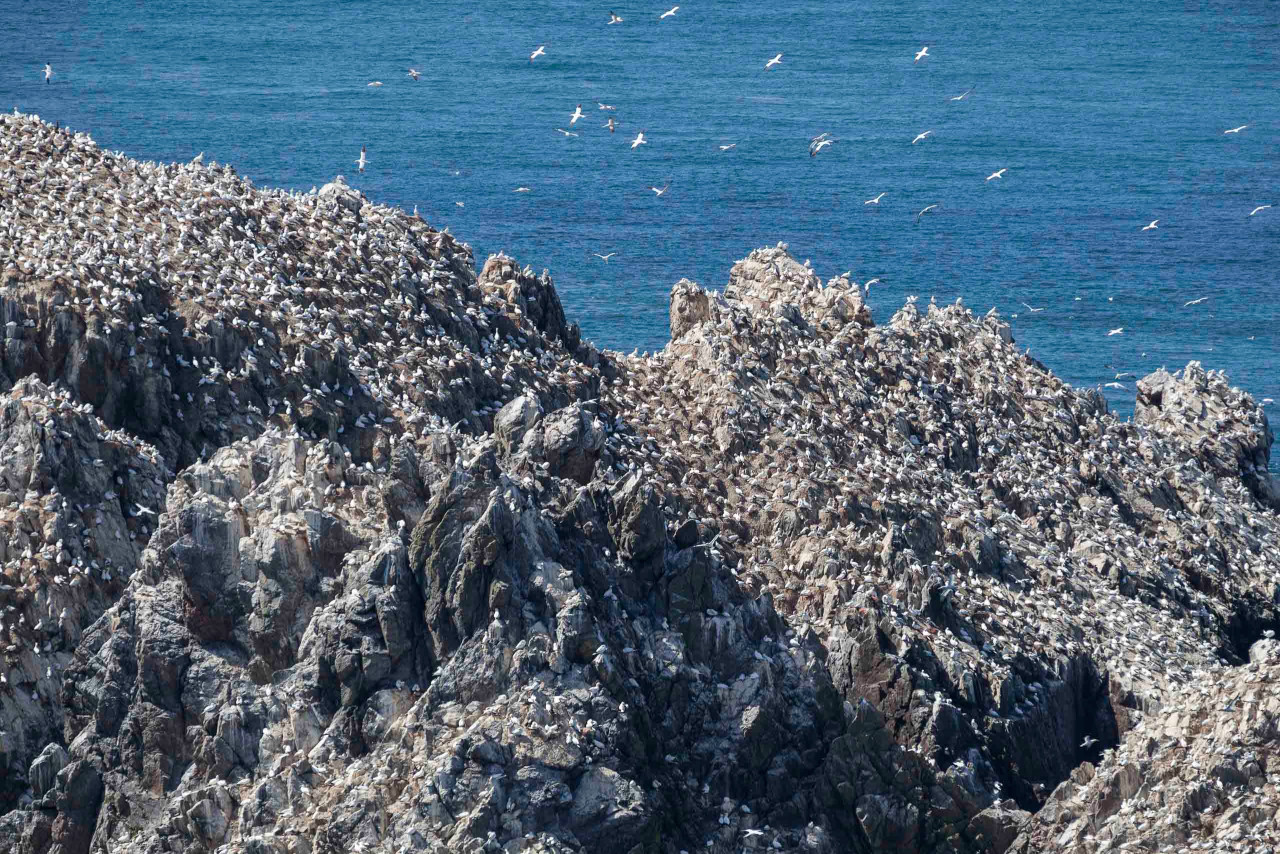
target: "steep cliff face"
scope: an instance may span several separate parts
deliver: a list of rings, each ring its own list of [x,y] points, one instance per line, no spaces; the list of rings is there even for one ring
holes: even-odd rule
[[[912,302],[879,327],[848,280],[821,281],[779,245],[737,263],[722,294],[682,281],[671,291],[671,344],[659,354],[629,357],[594,350],[567,321],[550,280],[497,255],[476,272],[467,245],[334,182],[313,196],[256,190],[223,166],[137,164],[26,116],[4,116],[0,156],[0,305],[6,324],[0,411],[0,644],[0,849],[24,852],[145,851],[910,851],[1100,850],[1143,838],[1173,845],[1275,831],[1265,691],[1280,564],[1280,523],[1266,466],[1272,435],[1253,401],[1198,365],[1143,380],[1134,423],[1115,421],[1097,394],[1071,389],[1018,351],[1000,318]],[[1231,769],[1248,811],[1218,792],[1186,793],[1157,836],[1127,817],[1167,807],[1144,780],[1167,780],[1182,756]],[[1237,686],[1244,722],[1207,728],[1178,717],[1213,678]],[[1254,745],[1248,757],[1226,743],[1229,728]],[[1229,819],[1205,820],[1209,796]]]

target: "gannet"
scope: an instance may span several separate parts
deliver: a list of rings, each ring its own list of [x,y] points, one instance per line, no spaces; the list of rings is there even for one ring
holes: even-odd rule
[[[1159,219],[1151,221],[1151,223],[1143,227],[1141,230],[1144,231],[1158,228],[1157,224]]]
[[[576,123],[577,120],[583,118],[583,114],[581,110],[581,104],[578,104],[570,118],[570,122],[571,126]]]
[[[674,16],[680,7],[678,6],[674,6],[669,10],[660,15],[660,20],[669,17]]]
[[[531,62],[538,57],[545,55],[545,46],[540,44],[530,56],[530,62]]]
[[[1230,129],[1224,130],[1223,134],[1236,134],[1250,126],[1246,124]]]
[[[409,76],[416,81],[418,80],[421,75],[421,72],[413,68],[410,68],[407,73],[407,76]]]
[[[875,197],[875,198],[864,201],[864,205],[873,204],[879,204],[882,197],[888,193],[882,192]]]
[[[989,181],[993,179],[997,179],[1001,178],[1004,172],[1007,171],[1007,168],[1002,168],[987,177],[986,180]]]
[[[53,70],[50,64],[45,64],[43,71],[46,83],[50,83],[53,75]]]
[[[644,137],[644,131],[642,130],[637,135],[630,145],[632,150],[643,144],[648,144]]]
[[[765,69],[767,70],[781,63],[783,55],[782,53],[778,53],[777,55],[766,63]]]
[[[915,56],[915,60],[914,61],[918,63],[920,59],[929,56],[928,51],[927,45],[920,49]]]
[[[913,139],[912,143],[913,145],[926,138],[932,133],[932,130],[927,130],[919,134]]]
[[[1261,205],[1256,207],[1250,212],[1249,216],[1252,216],[1261,211],[1272,207],[1272,205],[1268,204],[1266,205]]]
[[[357,164],[359,173],[363,173],[367,164],[366,147],[362,146],[360,153],[360,157],[355,161]]]
[[[610,25],[622,22],[624,20],[622,17],[618,16],[611,11],[609,24]]]
[[[835,140],[828,132],[824,132],[811,139],[809,149],[810,156],[813,157],[825,147],[833,143]]]

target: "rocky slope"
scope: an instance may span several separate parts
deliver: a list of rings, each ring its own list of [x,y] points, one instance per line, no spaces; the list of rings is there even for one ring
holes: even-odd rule
[[[591,348],[566,319],[549,277],[494,256],[476,273],[469,247],[412,216],[372,204],[339,180],[310,195],[259,190],[217,164],[140,164],[26,115],[4,116],[0,140],[0,383],[0,559],[0,851],[618,851],[1033,851],[1276,843],[1271,642],[1277,621],[1280,533],[1268,422],[1251,399],[1197,364],[1142,380],[1134,422],[1114,420],[1096,393],[1071,389],[1017,349],[1000,317],[912,302],[879,326],[847,279],[823,281],[777,246],[737,263],[720,294],[683,281],[671,291],[672,343],[660,354],[628,357]]]

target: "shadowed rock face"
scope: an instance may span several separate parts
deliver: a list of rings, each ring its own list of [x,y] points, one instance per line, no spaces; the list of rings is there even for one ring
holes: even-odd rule
[[[476,274],[468,246],[336,182],[315,195],[256,190],[223,166],[137,164],[24,115],[2,117],[0,210],[17,228],[0,231],[0,306],[7,321],[0,420],[0,676],[0,850],[26,852],[604,851],[981,852],[1114,849],[1127,842],[1175,846],[1274,834],[1269,685],[1280,551],[1266,420],[1249,398],[1198,366],[1142,380],[1136,422],[1115,422],[1094,393],[1072,390],[1017,350],[999,317],[911,302],[880,327],[848,279],[822,280],[778,245],[737,263],[722,294],[683,280],[671,291],[671,344],[658,355],[627,357],[592,349],[566,319],[550,280],[497,255]],[[1175,776],[1188,760],[1218,777],[1207,788]]]

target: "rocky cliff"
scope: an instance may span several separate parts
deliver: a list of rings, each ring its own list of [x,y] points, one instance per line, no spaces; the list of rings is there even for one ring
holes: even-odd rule
[[[0,850],[20,852],[741,852],[1031,852],[1274,844],[1277,836],[1276,689],[1280,517],[1267,465],[1273,434],[1255,402],[1197,364],[1142,380],[1134,422],[1114,419],[1097,393],[1072,389],[1018,350],[999,316],[911,302],[879,326],[847,279],[824,281],[777,246],[738,262],[721,293],[683,280],[671,290],[671,343],[660,354],[627,356],[593,349],[566,319],[550,279],[497,255],[476,269],[467,244],[335,182],[310,195],[256,189],[224,165],[138,163],[26,115],[0,119],[0,385]]]

